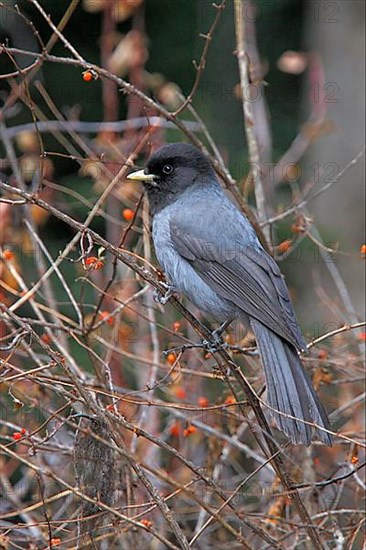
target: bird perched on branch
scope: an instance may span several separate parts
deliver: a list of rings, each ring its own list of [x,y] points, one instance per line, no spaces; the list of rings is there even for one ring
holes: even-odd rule
[[[307,445],[311,443],[313,428],[320,439],[328,445],[332,445],[332,436],[324,430],[329,430],[329,422],[325,411],[300,360],[298,353],[306,348],[283,277],[275,261],[262,247],[253,228],[248,220],[226,196],[217,179],[211,163],[198,149],[188,144],[171,144],[161,148],[150,157],[144,170],[128,175],[129,179],[142,181],[146,189],[152,220],[152,234],[157,257],[174,291],[184,294],[195,306],[226,326],[231,321],[238,319],[254,332],[264,369],[267,391],[267,401],[276,424],[294,443]]]

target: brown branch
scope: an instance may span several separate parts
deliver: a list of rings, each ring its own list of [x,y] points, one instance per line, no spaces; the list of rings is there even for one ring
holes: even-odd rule
[[[234,397],[236,393],[231,381],[227,375],[227,369],[229,368],[243,391],[254,412],[271,455],[274,455],[273,465],[287,491],[292,490],[292,482],[282,460],[281,456],[276,454],[278,450],[273,440],[269,426],[260,406],[258,399],[244,377],[239,366],[235,364],[227,353],[222,349],[213,354],[218,361],[219,367]],[[151,284],[160,292],[164,293],[164,288],[147,269],[139,265],[132,255],[118,249],[96,233],[44,201],[31,194],[15,188],[0,181],[0,187],[24,198],[31,204],[36,204],[48,210],[56,217],[81,232],[88,233],[94,242],[102,246],[138,274],[143,279]],[[173,297],[171,301],[176,308],[190,323],[197,332],[206,340],[210,340],[212,334],[177,300]],[[299,495],[295,492],[293,499],[301,517],[309,532],[313,529],[309,525],[309,517],[303,505]],[[266,456],[268,456],[265,447],[255,429],[247,417],[245,408],[239,402],[239,407],[253,434]]]
[[[235,24],[237,47],[236,53],[238,58],[242,96],[242,103],[244,119],[244,125],[249,152],[249,158],[251,169],[251,175],[253,179],[257,210],[258,210],[259,223],[263,224],[267,218],[264,189],[262,179],[259,147],[257,139],[253,106],[248,96],[250,92],[249,63],[246,45],[246,23],[244,15],[247,4],[246,0],[234,0],[235,16]],[[263,232],[268,242],[270,235],[266,226]]]
[[[345,474],[332,478],[323,481],[312,483],[308,483],[296,484],[294,487],[297,489],[311,488],[320,487],[325,487],[344,480],[355,475],[358,471],[366,466],[366,461],[364,461],[352,468],[349,464],[347,465],[351,470]]]
[[[169,541],[157,531],[150,527],[146,527],[143,523],[138,522],[127,516],[122,514],[114,508],[107,505],[100,501],[87,496],[84,492],[73,486],[68,483],[59,476],[49,469],[36,465],[13,451],[8,447],[0,443],[0,448],[5,455],[9,456],[25,465],[31,470],[46,477],[49,477],[67,489],[76,496],[85,501],[97,506],[102,509],[114,515],[119,519],[140,529],[142,529],[154,535],[159,540],[172,550],[179,550],[179,547],[173,544]],[[180,547],[190,550],[188,545]]]
[[[6,51],[28,55],[47,61],[70,65],[84,70],[87,69],[94,71],[98,76],[110,79],[117,83],[123,92],[127,94],[132,94],[139,98],[147,108],[157,112],[167,120],[171,122],[199,149],[209,158],[217,173],[231,192],[237,201],[239,206],[246,215],[253,226],[263,246],[268,250],[267,242],[264,236],[261,228],[249,206],[244,200],[236,183],[227,170],[223,169],[221,162],[222,161],[211,155],[207,149],[192,130],[181,120],[168,111],[161,105],[153,100],[135,87],[121,78],[96,65],[76,59],[55,56],[44,52],[41,54],[36,54],[14,48],[8,48],[0,43],[0,51]]]
[[[173,114],[176,118],[185,108],[191,104],[194,97],[198,89],[202,75],[206,66],[206,60],[210,44],[217,26],[220,20],[222,13],[226,6],[226,0],[222,0],[220,4],[212,3],[213,8],[215,8],[217,12],[213,22],[207,34],[199,34],[205,41],[203,49],[200,60],[198,64],[194,63],[196,70],[196,75],[194,83],[190,92],[187,97],[180,106]]]
[[[363,322],[359,322],[349,325],[345,325],[339,328],[329,332],[313,340],[307,345],[307,349],[311,349],[312,347],[325,340],[338,334],[345,332],[347,332],[354,329],[359,328],[366,326],[366,321],[361,321]]]

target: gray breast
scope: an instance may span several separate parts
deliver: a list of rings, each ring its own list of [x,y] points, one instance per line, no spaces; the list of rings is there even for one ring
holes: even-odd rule
[[[237,316],[236,307],[232,303],[227,300],[223,299],[212,290],[200,277],[192,267],[174,248],[170,235],[169,221],[174,215],[174,205],[170,205],[155,215],[153,219],[152,230],[153,240],[157,258],[160,264],[164,270],[170,283],[172,283],[179,293],[184,295],[199,309],[221,322]]]

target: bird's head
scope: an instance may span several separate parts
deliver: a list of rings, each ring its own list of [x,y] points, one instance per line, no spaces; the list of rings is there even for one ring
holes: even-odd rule
[[[180,195],[192,187],[203,186],[217,181],[213,168],[207,157],[200,152],[197,148],[189,144],[175,143],[163,147],[156,151],[149,159],[144,169],[133,173],[127,176],[128,179],[140,181],[144,184],[149,200],[151,213],[153,214],[175,201]]]

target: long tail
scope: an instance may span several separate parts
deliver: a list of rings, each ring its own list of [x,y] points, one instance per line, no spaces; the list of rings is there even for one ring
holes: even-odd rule
[[[310,445],[312,437],[312,427],[301,420],[315,424],[321,428],[330,429],[328,417],[313,387],[310,379],[302,364],[295,348],[257,320],[250,318],[250,324],[255,334],[264,369],[267,388],[267,400],[270,407],[284,414],[284,415],[270,411],[279,429],[285,433],[293,443]],[[332,436],[321,429],[316,429],[317,436],[327,445],[332,445]],[[290,415],[298,420],[284,416]]]

